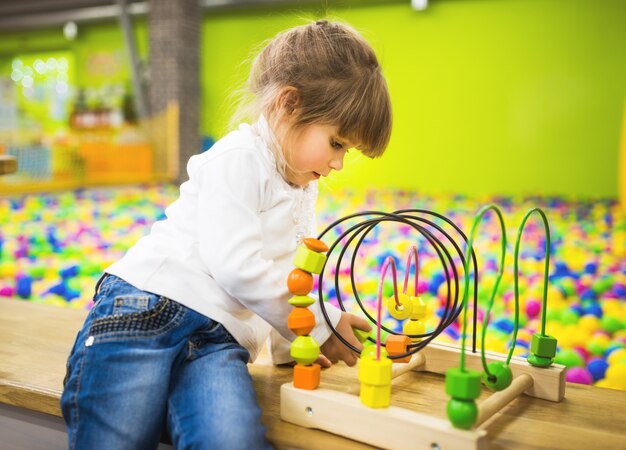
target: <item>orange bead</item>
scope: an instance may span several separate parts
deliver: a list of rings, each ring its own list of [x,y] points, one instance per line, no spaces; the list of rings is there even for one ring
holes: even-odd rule
[[[411,343],[411,339],[404,335],[394,335],[390,334],[387,338],[385,344],[387,351],[390,356],[402,354],[408,352],[408,347]],[[411,358],[411,354],[405,357],[400,359],[395,359],[392,361],[399,363],[408,363]]]
[[[309,334],[315,325],[315,316],[310,310],[306,308],[296,307],[291,312],[288,317],[288,328],[292,331],[299,336],[304,336]]]
[[[328,251],[329,249],[327,245],[323,242],[317,239],[313,238],[305,238],[303,241],[306,247],[313,251],[320,253],[324,253]]]
[[[314,282],[312,274],[301,269],[297,268],[292,270],[288,276],[287,285],[290,292],[295,295],[306,295],[311,292],[313,288]]]
[[[294,365],[294,379],[293,383],[296,388],[311,390],[317,389],[319,385],[320,381],[320,364],[314,364],[307,366],[299,364]]]

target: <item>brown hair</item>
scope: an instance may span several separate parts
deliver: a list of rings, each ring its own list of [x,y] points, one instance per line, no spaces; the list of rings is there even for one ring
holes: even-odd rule
[[[261,113],[265,114],[271,123],[279,109],[277,102],[279,93],[286,87],[294,87],[298,96],[297,115],[293,124],[294,128],[314,124],[330,124],[338,127],[339,136],[349,139],[366,156],[374,158],[382,155],[389,141],[392,121],[391,105],[387,86],[374,51],[364,38],[356,30],[346,25],[323,20],[286,30],[269,41],[253,61],[247,87],[253,98],[240,107],[239,116],[243,115],[242,110],[257,117]]]

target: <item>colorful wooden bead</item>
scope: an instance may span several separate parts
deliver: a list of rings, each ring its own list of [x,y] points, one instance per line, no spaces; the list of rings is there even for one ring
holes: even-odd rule
[[[313,337],[309,336],[298,336],[292,343],[290,353],[291,357],[297,362],[304,365],[310,365],[320,356],[320,347]]]
[[[447,415],[452,424],[457,428],[464,429],[471,429],[478,417],[478,408],[474,400],[464,400],[453,398],[448,401],[446,412],[447,410]]]
[[[410,317],[412,310],[412,303],[410,298],[407,294],[398,293],[398,299],[400,303],[399,308],[396,302],[395,296],[390,297],[387,302],[387,308],[390,315],[394,318],[398,320],[404,320]]]
[[[489,377],[485,371],[482,375],[483,383],[490,389],[494,391],[500,391],[505,389],[511,384],[513,377],[512,371],[508,365],[500,361],[494,361],[486,364],[490,374]]]
[[[291,312],[288,317],[288,328],[292,331],[299,336],[303,336],[309,334],[315,326],[315,316],[309,309],[300,307],[295,307]]]
[[[306,246],[308,248],[313,251],[320,253],[326,253],[329,249],[327,245],[322,241],[314,238],[306,238],[302,241]]]
[[[374,408],[384,408],[390,405],[391,392],[392,362],[387,358],[382,358],[379,360],[368,358],[361,358],[359,362],[359,379],[361,383],[360,396],[361,402],[367,406]]]
[[[420,320],[410,320],[405,322],[403,326],[403,332],[405,335],[412,336],[422,335],[425,334],[425,323]],[[422,338],[415,337],[411,337],[412,342],[421,342]]]
[[[318,388],[320,381],[320,364],[307,365],[297,364],[294,367],[294,376],[293,383],[294,387],[301,389],[313,390]]]
[[[312,251],[305,246],[302,245],[297,248],[293,262],[295,266],[305,271],[315,274],[320,274],[326,261],[326,255]]]
[[[370,336],[370,332],[369,332],[356,328],[353,327],[352,329],[355,336],[360,343],[364,343],[368,338]]]
[[[553,358],[556,354],[557,342],[556,338],[549,336],[545,336],[539,333],[534,333],[532,337],[530,351],[534,354],[538,356],[549,358]]]
[[[288,277],[287,284],[289,291],[293,294],[297,296],[301,296],[306,295],[312,291],[314,284],[314,280],[312,274],[301,269],[296,268],[290,272]]]
[[[376,357],[376,345],[366,345],[361,351],[360,358],[362,359],[366,358],[375,359]],[[380,355],[381,359],[387,357],[388,353],[385,347],[381,347],[380,350]]]
[[[305,296],[295,296],[291,298],[288,302],[290,305],[297,307],[307,307],[315,303],[315,299],[312,298],[308,296],[304,295]]]
[[[412,312],[410,316],[410,320],[416,320],[425,319],[427,311],[427,306],[420,296],[415,297],[411,296],[410,298],[412,303]]]
[[[385,344],[386,349],[389,355],[392,356],[406,353],[408,351],[408,347],[411,343],[411,339],[409,337],[402,335],[396,335],[390,334],[387,338]],[[408,363],[410,360],[412,355],[407,355],[406,357],[399,359],[392,360],[397,363]]]
[[[542,368],[549,367],[554,362],[554,358],[543,357],[535,355],[531,353],[527,358],[527,362],[531,365],[537,367],[544,367]]]
[[[471,370],[462,371],[458,368],[451,368],[446,371],[445,382],[446,393],[455,399],[468,400],[473,400],[479,397],[481,384],[481,373],[477,371]]]

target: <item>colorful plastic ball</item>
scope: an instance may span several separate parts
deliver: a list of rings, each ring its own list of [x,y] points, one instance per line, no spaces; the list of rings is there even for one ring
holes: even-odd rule
[[[528,317],[528,318],[532,319],[538,317],[541,311],[541,304],[539,301],[535,300],[528,300],[526,304],[525,310]]]
[[[605,378],[611,383],[612,387],[617,389],[626,390],[626,363],[619,363],[617,364],[610,364],[606,371]]]
[[[583,384],[589,385],[593,383],[594,380],[592,374],[588,370],[581,367],[574,367],[568,369],[566,373],[566,381],[574,383]]]
[[[587,349],[592,355],[599,356],[604,354],[610,344],[610,340],[607,336],[601,335],[594,335],[587,345]]]
[[[604,354],[604,357],[607,358],[614,352],[623,348],[626,347],[626,344],[617,342],[619,343],[612,344],[608,347]]]
[[[592,303],[591,305],[586,308],[585,309],[585,313],[593,315],[601,319],[603,315],[603,311],[601,306],[597,303]]]
[[[606,371],[608,367],[608,363],[604,359],[600,358],[595,358],[588,362],[587,368],[593,378],[594,382],[603,379],[605,376]]]
[[[575,324],[578,322],[580,315],[571,309],[566,309],[568,310],[563,311],[561,315],[561,319],[562,323],[567,324]]]
[[[563,365],[570,369],[574,367],[585,367],[585,362],[578,352],[574,350],[570,349],[563,349],[558,352],[554,360],[555,363]]]
[[[606,315],[601,319],[601,325],[602,329],[610,333],[614,333],[622,328],[622,323],[618,318]]]
[[[620,362],[626,362],[626,349],[622,348],[614,351],[607,357],[607,361],[610,365],[619,363]]]

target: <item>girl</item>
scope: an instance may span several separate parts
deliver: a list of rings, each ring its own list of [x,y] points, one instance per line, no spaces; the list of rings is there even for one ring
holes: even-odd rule
[[[342,24],[320,21],[277,34],[254,60],[248,84],[254,99],[249,108],[257,119],[253,125],[244,124],[217,142],[210,151],[192,157],[187,165],[189,180],[181,185],[179,198],[166,210],[166,219],[156,223],[148,234],[107,270],[96,286],[95,302],[71,352],[61,403],[71,449],[156,449],[162,428],[166,426],[177,449],[269,448],[247,363],[254,360],[269,334],[270,352],[275,363],[289,363],[289,341],[296,337],[287,327],[290,295],[286,283],[295,250],[304,237],[314,236],[314,213],[318,179],[342,168],[345,154],[353,146],[371,158],[382,155],[391,132],[391,108],[386,84],[373,49],[354,29]],[[338,359],[354,366],[357,357],[335,337],[316,307],[317,324],[311,335],[321,344],[319,363],[326,367]],[[359,349],[360,345],[352,333],[353,327],[368,331],[372,328],[364,319],[328,306],[327,310],[335,328]]]

